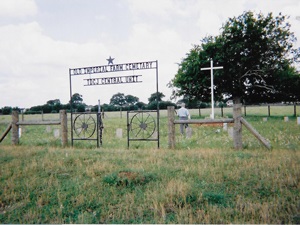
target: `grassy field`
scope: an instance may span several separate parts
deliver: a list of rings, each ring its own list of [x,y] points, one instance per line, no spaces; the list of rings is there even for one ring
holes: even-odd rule
[[[160,128],[161,148],[157,149],[154,142],[133,142],[127,150],[126,113],[120,119],[120,112],[107,113],[104,123],[103,146],[97,149],[95,141],[76,141],[74,147],[60,148],[60,139],[52,134],[60,126],[22,126],[22,135],[18,146],[10,146],[10,134],[0,145],[0,223],[300,223],[300,126],[296,122],[296,118],[290,117],[289,122],[284,122],[283,117],[287,115],[283,109],[278,108],[275,116],[269,117],[267,122],[262,120],[263,114],[258,111],[253,115],[245,117],[272,145],[272,150],[266,149],[243,127],[243,151],[234,151],[231,137],[222,127],[200,126],[192,125],[193,136],[188,139],[179,135],[179,127],[176,127],[176,150],[167,150],[167,121],[165,112],[161,112]],[[4,131],[11,117],[0,116],[0,134]],[[123,138],[116,137],[116,128],[123,128]],[[58,118],[58,114],[44,115],[45,120]],[[199,118],[198,111],[191,110],[193,118]],[[210,113],[203,110],[200,115],[205,118]],[[25,116],[25,120],[35,119],[37,116]],[[229,108],[226,116],[231,116]]]

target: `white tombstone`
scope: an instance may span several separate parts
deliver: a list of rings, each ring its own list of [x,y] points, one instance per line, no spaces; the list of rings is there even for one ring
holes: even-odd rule
[[[192,136],[192,128],[191,127],[187,127],[186,130],[186,136],[187,138],[191,138]]]
[[[284,117],[284,121],[287,122],[289,121],[289,117]]]
[[[54,129],[53,132],[55,138],[59,138],[60,136],[60,129]]]
[[[227,131],[228,129],[228,124],[227,123],[223,123],[223,131]]]
[[[123,135],[122,128],[117,128],[116,131],[116,137],[118,138],[122,138],[122,133]]]
[[[21,138],[22,132],[22,128],[20,126],[18,130],[19,138]]]
[[[228,136],[233,139],[233,127],[229,127],[228,130]]]
[[[297,125],[300,125],[300,117],[297,117]]]
[[[155,131],[155,133],[154,131],[151,137],[151,138],[156,139],[157,139],[158,135],[157,131]]]
[[[49,126],[46,126],[46,132],[49,133],[52,131],[51,126],[47,125]]]
[[[266,117],[264,117],[263,120],[263,122],[267,122],[268,118]]]

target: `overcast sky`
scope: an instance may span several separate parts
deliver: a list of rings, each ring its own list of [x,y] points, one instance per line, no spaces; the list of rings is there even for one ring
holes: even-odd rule
[[[28,107],[46,104],[47,100],[60,99],[61,103],[66,104],[70,98],[69,68],[107,65],[110,56],[114,59],[113,64],[136,62],[145,62],[158,60],[159,91],[166,95],[165,100],[169,100],[171,92],[166,86],[176,73],[178,67],[177,63],[189,52],[193,44],[199,44],[201,39],[208,35],[218,35],[223,23],[230,17],[241,15],[246,10],[265,13],[272,12],[276,15],[281,12],[290,16],[291,28],[299,40],[296,46],[300,46],[300,0],[165,0],[0,0],[0,107],[9,106]],[[113,73],[89,75],[72,77],[72,93],[79,93],[83,95],[84,102],[89,105],[96,105],[99,98],[102,103],[108,103],[113,94],[120,92],[126,95],[130,94],[139,97],[141,101],[148,103],[148,99],[152,93],[156,92],[155,70],[145,70],[126,73]],[[83,86],[86,82],[82,79],[116,76],[131,75],[142,75],[141,79],[142,83],[95,86]]]

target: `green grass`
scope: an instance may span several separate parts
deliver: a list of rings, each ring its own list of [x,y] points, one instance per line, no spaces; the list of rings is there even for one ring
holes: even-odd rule
[[[296,223],[295,219],[299,210],[299,179],[300,175],[299,164],[300,151],[282,150],[265,151],[259,150],[245,150],[241,152],[230,150],[197,149],[193,150],[141,149],[99,149],[55,148],[49,147],[1,146],[0,151],[1,162],[0,223],[7,223]]]
[[[60,139],[53,136],[53,129],[59,129],[59,126],[51,126],[52,132],[48,132],[45,126],[26,126],[18,146],[11,146],[9,134],[0,145],[0,223],[300,223],[299,207],[300,201],[300,126],[296,124],[296,118],[291,117],[289,122],[282,121],[285,115],[270,117],[265,123],[260,116],[247,116],[246,118],[272,145],[272,151],[265,148],[243,127],[243,150],[239,151],[234,150],[232,140],[221,127],[201,126],[191,125],[194,135],[189,139],[179,135],[179,127],[176,127],[176,150],[167,149],[167,119],[162,111],[161,126],[161,148],[157,149],[154,142],[132,142],[127,150],[126,115],[121,118],[115,113],[104,119],[105,128],[102,147],[97,149],[95,141],[76,141],[73,147],[61,148]],[[0,135],[5,129],[10,117],[0,116]],[[123,128],[123,138],[117,138],[115,134],[117,128]],[[197,118],[198,114],[193,114],[192,118]],[[56,115],[46,115],[53,119]]]

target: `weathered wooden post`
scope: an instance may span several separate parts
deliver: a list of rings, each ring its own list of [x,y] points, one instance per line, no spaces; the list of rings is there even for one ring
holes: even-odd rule
[[[223,109],[223,105],[221,105],[221,115],[222,119],[224,116]]]
[[[175,126],[174,122],[175,118],[175,107],[173,106],[169,106],[167,107],[168,117],[168,148],[170,148],[174,149],[175,147]]]
[[[12,112],[12,124],[11,122],[12,128],[12,135],[11,137],[12,145],[16,145],[19,144],[19,125],[17,124],[19,121],[19,112],[14,110]]]
[[[60,114],[61,130],[61,139],[62,145],[63,147],[67,146],[68,142],[68,137],[67,120],[67,115],[66,110],[60,110]]]
[[[233,137],[234,147],[236,150],[241,149],[242,149],[242,132],[241,115],[241,110],[242,104],[234,104],[233,107],[233,116],[234,122],[233,133]]]

